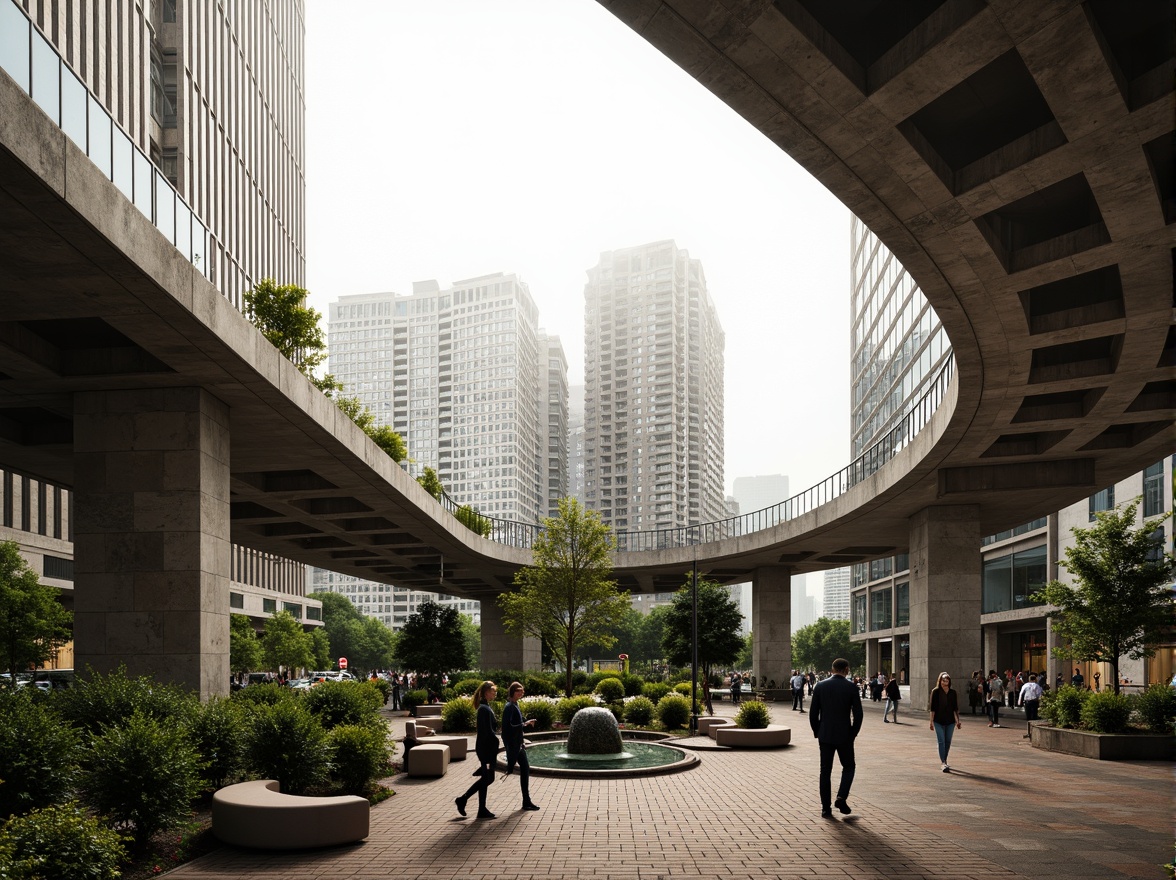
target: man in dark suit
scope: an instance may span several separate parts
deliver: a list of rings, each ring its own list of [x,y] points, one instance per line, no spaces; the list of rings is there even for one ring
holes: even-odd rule
[[[855,773],[854,741],[862,726],[863,714],[860,692],[846,677],[850,669],[848,661],[838,658],[832,665],[833,676],[816,684],[812,695],[809,718],[811,727],[820,747],[820,793],[823,818],[832,818],[831,797],[831,777],[834,754],[843,767],[835,805],[843,815],[851,813],[847,800]]]
[[[535,719],[524,719],[517,701],[525,694],[523,685],[517,681],[511,683],[508,690],[508,698],[503,714],[502,737],[506,752],[506,775],[510,775],[517,763],[520,771],[521,792],[523,796],[523,809],[530,811],[540,810],[538,806],[531,801],[529,790],[529,762],[526,752],[524,738],[525,729],[535,725]]]

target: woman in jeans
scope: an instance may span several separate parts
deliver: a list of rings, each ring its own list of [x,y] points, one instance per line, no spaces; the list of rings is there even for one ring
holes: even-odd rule
[[[939,756],[942,763],[942,772],[951,772],[947,760],[954,731],[961,728],[957,695],[951,687],[951,676],[944,672],[939,675],[935,689],[931,692],[929,701],[930,719],[929,727],[935,731],[937,737]]]

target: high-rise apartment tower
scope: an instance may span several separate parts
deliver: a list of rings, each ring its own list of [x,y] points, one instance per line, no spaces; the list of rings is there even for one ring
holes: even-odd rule
[[[724,519],[724,334],[706,286],[702,264],[671,241],[663,241],[601,254],[599,263],[589,270],[585,293],[585,497],[588,506],[599,511],[604,521],[617,529],[634,531],[683,526]]]

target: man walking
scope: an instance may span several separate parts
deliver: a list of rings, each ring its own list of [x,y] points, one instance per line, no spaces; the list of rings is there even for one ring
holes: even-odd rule
[[[863,710],[859,691],[847,678],[850,666],[847,660],[839,658],[832,665],[832,676],[818,683],[814,688],[810,709],[810,726],[819,742],[820,754],[820,793],[823,818],[832,818],[831,777],[834,755],[839,759],[842,769],[841,777],[835,804],[842,814],[852,813],[847,800],[855,773],[854,741],[862,726]]]
[[[799,709],[800,713],[804,715],[804,688],[806,683],[805,676],[797,670],[793,670],[790,682],[793,694],[793,710]]]
[[[1031,673],[1028,681],[1022,687],[1018,696],[1020,704],[1024,707],[1027,724],[1025,738],[1029,737],[1029,726],[1031,722],[1038,720],[1038,713],[1042,691],[1038,683],[1036,673]]]

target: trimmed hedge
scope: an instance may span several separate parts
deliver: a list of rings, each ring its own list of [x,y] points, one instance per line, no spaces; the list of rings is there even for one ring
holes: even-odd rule
[[[327,735],[318,719],[299,702],[284,701],[271,706],[260,706],[252,715],[246,739],[247,766],[256,778],[279,780],[281,792],[300,795],[309,788],[325,781],[329,772],[331,757]]]
[[[121,863],[126,859],[125,838],[71,802],[38,809],[24,816],[13,818],[0,829],[0,876],[9,880],[116,880],[121,876]]]
[[[466,696],[460,696],[445,703],[442,708],[443,732],[462,732],[474,730],[476,726],[476,711],[470,698]]]
[[[1090,697],[1091,692],[1079,689],[1071,685],[1065,685],[1046,694],[1041,699],[1041,715],[1049,721],[1053,727],[1070,728],[1076,727],[1080,722],[1083,703]]]
[[[641,694],[649,699],[656,704],[665,696],[671,692],[672,688],[668,683],[660,682],[648,682],[643,685]]]
[[[771,721],[767,706],[762,702],[753,700],[743,702],[740,709],[735,718],[736,725],[741,728],[750,729],[765,729]]]
[[[207,790],[217,790],[229,779],[237,777],[243,769],[245,750],[246,716],[247,711],[244,704],[233,700],[214,697],[201,707],[194,716],[188,730],[188,734],[201,759],[201,777]]]
[[[674,730],[685,726],[689,721],[691,713],[691,703],[688,698],[676,693],[670,693],[662,697],[657,703],[656,712],[658,722],[667,730]]]
[[[121,724],[136,714],[162,720],[187,720],[199,705],[197,698],[172,684],[161,683],[146,676],[129,678],[124,667],[120,667],[115,671],[105,676],[88,667],[85,678],[79,679],[73,687],[51,691],[51,705],[58,714],[79,729],[97,735],[104,727]]]
[[[600,695],[606,703],[610,703],[622,700],[625,694],[625,689],[624,684],[620,678],[614,677],[610,677],[600,680],[595,686],[595,693]]]
[[[332,776],[348,794],[366,795],[373,781],[389,773],[391,766],[391,750],[387,735],[387,729],[366,725],[339,725],[329,732],[328,739],[333,755]]]
[[[1080,713],[1080,719],[1084,729],[1105,733],[1119,733],[1126,729],[1132,712],[1131,700],[1125,695],[1121,694],[1116,695],[1110,690],[1092,694],[1083,703]]]
[[[520,711],[525,719],[533,718],[537,722],[530,730],[537,732],[552,729],[555,712],[554,704],[547,700],[539,699],[532,700],[524,699],[519,702]]]
[[[644,727],[649,727],[654,717],[655,705],[648,697],[638,696],[631,699],[625,704],[624,719],[627,724]]]
[[[1134,698],[1134,707],[1141,723],[1152,733],[1172,735],[1174,725],[1176,725],[1176,692],[1168,684],[1156,683]],[[4,774],[0,772],[0,778]]]
[[[370,724],[379,720],[378,712],[382,702],[382,695],[378,689],[366,683],[360,684],[349,682],[323,682],[308,690],[302,697],[302,703],[320,722],[326,731],[344,725]]]

